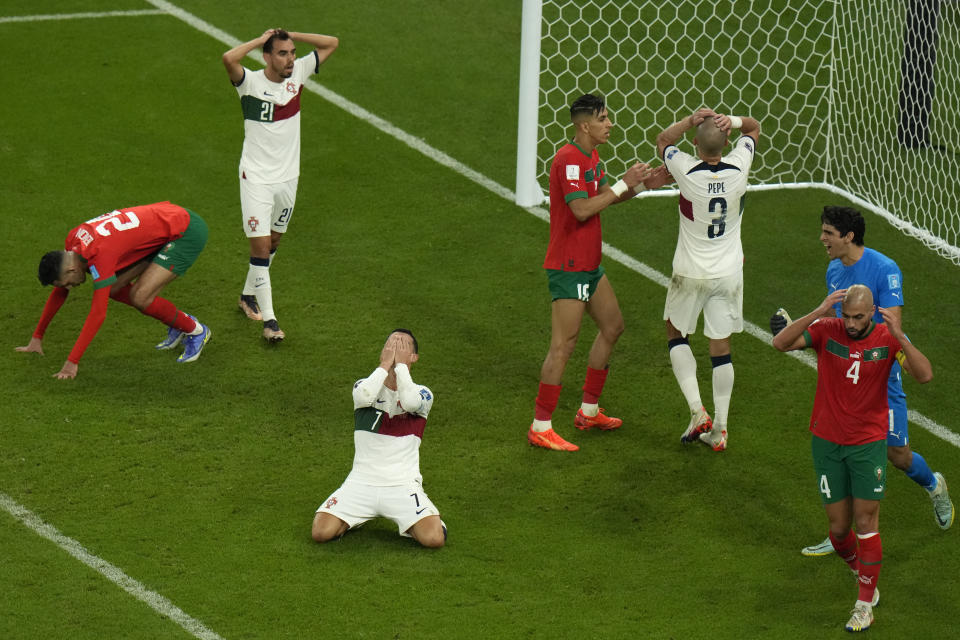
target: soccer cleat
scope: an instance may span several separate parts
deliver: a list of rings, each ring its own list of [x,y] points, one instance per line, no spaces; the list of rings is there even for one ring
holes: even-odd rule
[[[263,327],[263,337],[268,341],[272,343],[276,343],[284,340],[285,334],[279,327],[276,319],[270,319],[272,320],[265,321]]]
[[[531,445],[553,450],[566,451],[578,451],[579,447],[565,440],[556,433],[552,428],[542,432],[537,432],[531,427],[528,431],[527,439]]]
[[[183,363],[195,361],[200,355],[205,345],[210,339],[212,332],[207,326],[200,324],[202,331],[196,335],[184,335],[185,350],[177,360],[179,363]]]
[[[167,350],[175,348],[188,335],[172,327],[169,327],[167,337],[161,342],[154,346],[159,350]],[[198,320],[193,316],[186,314],[196,322]]]
[[[800,551],[802,555],[810,557],[816,557],[825,556],[835,552],[835,550],[829,537],[828,536],[825,540],[818,544],[805,547]]]
[[[712,420],[702,405],[699,410],[692,414],[689,425],[682,435],[681,440],[682,443],[689,443],[696,442],[701,434],[709,432],[713,426]]]
[[[954,520],[954,506],[949,496],[947,484],[944,478],[940,472],[935,472],[934,475],[937,481],[937,488],[929,494],[933,502],[935,517],[938,525],[942,530],[946,530],[950,528]]]
[[[155,345],[155,349],[162,350],[167,350],[172,349],[179,345],[185,336],[184,333],[170,326],[168,329],[167,337],[159,343]]]
[[[238,306],[250,320],[257,321],[262,321],[262,315],[260,311],[259,306],[254,295],[241,295],[238,302]]]
[[[701,433],[699,437],[700,441],[708,445],[716,452],[721,452],[725,450],[727,445],[727,430],[714,426],[708,433]]]
[[[601,430],[613,430],[619,428],[622,424],[622,420],[604,415],[604,409],[600,408],[596,416],[588,416],[583,413],[582,409],[578,410],[575,419],[575,425],[577,429],[584,430],[588,430],[592,428],[598,428]]]
[[[867,630],[870,627],[874,620],[871,606],[865,603],[858,602],[851,612],[851,617],[845,625],[845,629],[850,632],[859,632]]]

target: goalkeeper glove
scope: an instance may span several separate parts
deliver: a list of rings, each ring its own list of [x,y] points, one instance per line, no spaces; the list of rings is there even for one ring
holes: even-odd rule
[[[787,312],[783,308],[779,308],[777,312],[770,318],[770,327],[771,331],[774,336],[778,335],[788,324],[793,323]]]

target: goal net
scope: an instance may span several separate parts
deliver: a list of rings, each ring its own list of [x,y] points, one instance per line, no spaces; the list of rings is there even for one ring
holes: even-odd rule
[[[704,105],[729,114],[753,116],[762,122],[762,150],[751,174],[755,189],[815,187],[831,190],[876,213],[960,266],[960,35],[960,3],[955,0],[893,0],[697,1],[524,0],[516,198],[523,207],[544,203],[550,163],[557,147],[569,136],[569,104],[587,91],[604,95],[618,131],[604,150],[605,163],[612,175],[619,175],[635,161],[655,161],[655,135],[674,121]]]

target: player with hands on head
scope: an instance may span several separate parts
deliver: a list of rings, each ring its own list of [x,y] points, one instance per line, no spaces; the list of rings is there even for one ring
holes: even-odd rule
[[[249,241],[250,256],[247,277],[237,306],[252,320],[263,322],[263,337],[270,342],[280,342],[286,334],[280,329],[273,306],[270,267],[281,239],[289,226],[295,208],[300,164],[300,99],[304,84],[339,46],[339,39],[333,36],[268,29],[261,36],[233,48],[223,54],[222,61],[240,99],[244,121],[244,140],[239,169],[240,193],[243,229]],[[262,48],[265,69],[251,71],[243,66],[242,60],[257,47]],[[296,41],[311,46],[310,53],[300,58],[296,57]]]
[[[183,342],[184,351],[177,361],[182,363],[196,361],[211,335],[210,329],[159,295],[165,286],[188,270],[207,243],[208,231],[205,221],[194,212],[168,202],[118,209],[87,221],[70,231],[66,237],[64,250],[47,252],[40,261],[38,276],[42,286],[54,285],[29,344],[15,350],[43,354],[42,341],[47,328],[73,288],[85,282],[88,272],[93,278],[94,291],[90,309],[79,337],[60,371],[55,375],[59,380],[76,377],[80,359],[105,320],[109,300],[113,299],[133,307],[145,315],[155,318],[169,327],[167,337],[155,347],[162,350],[173,349]]]
[[[589,352],[581,405],[573,424],[580,430],[592,429],[611,430],[621,427],[622,420],[606,416],[598,403],[608,372],[612,351],[624,329],[623,317],[617,299],[601,264],[602,243],[600,213],[610,206],[627,201],[643,190],[659,188],[667,181],[667,174],[663,167],[653,170],[645,163],[635,163],[612,186],[596,148],[608,141],[613,124],[603,97],[585,93],[574,101],[569,109],[575,137],[557,151],[550,168],[550,238],[544,262],[551,299],[551,339],[548,352],[541,369],[533,421],[526,437],[531,445],[552,450],[575,451],[580,448],[563,438],[553,429],[552,415],[558,403],[564,370],[577,342],[584,313],[588,313],[597,325],[598,333]]]
[[[726,450],[728,439],[728,416],[734,381],[730,336],[743,331],[743,253],[740,228],[748,177],[760,133],[760,123],[753,118],[723,115],[707,108],[701,108],[668,127],[657,136],[657,152],[679,189],[679,231],[664,311],[668,348],[672,369],[690,412],[690,419],[681,437],[683,443],[700,441],[719,451]],[[695,331],[701,312],[704,320],[703,334],[708,338],[712,367],[714,414],[712,420],[702,402],[697,377],[697,364],[687,337]],[[689,129],[695,129],[696,156],[686,153],[676,146]],[[724,155],[730,129],[740,129],[740,134],[730,154]]]
[[[825,282],[828,292],[859,283],[868,287],[878,305],[887,310],[885,315],[874,313],[873,322],[884,323],[887,316],[894,316],[901,322],[903,307],[905,303],[902,273],[896,262],[878,251],[864,246],[865,221],[859,211],[852,207],[827,205],[820,214],[821,227],[820,240],[830,259],[826,271]],[[910,447],[908,413],[899,364],[895,363],[891,369],[888,384],[889,429],[887,435],[887,454],[889,461],[915,483],[924,489],[931,500],[936,523],[941,530],[948,530],[954,521],[955,509],[949,495],[946,481],[940,472],[933,472],[924,457]],[[827,555],[835,551],[828,537],[818,544],[805,547],[800,552],[807,556]],[[775,336],[790,319],[782,309],[771,320],[771,329]],[[832,309],[825,310],[825,317],[839,317],[842,308],[837,303]]]
[[[902,329],[899,314],[891,309],[874,307],[871,289],[861,284],[853,284],[849,288],[832,291],[816,309],[787,326],[774,337],[773,346],[782,352],[812,347],[817,353],[817,387],[810,423],[812,456],[819,490],[829,523],[829,537],[838,554],[858,578],[858,597],[845,629],[857,632],[868,629],[874,621],[873,608],[880,598],[876,587],[882,563],[882,548],[879,530],[879,507],[886,488],[887,436],[888,427],[887,386],[891,368],[897,363],[922,385],[933,378],[931,363],[907,338]],[[841,304],[841,318],[824,318],[836,304]],[[885,321],[877,324],[872,318],[877,310]]]
[[[380,353],[379,366],[367,377],[356,382],[353,389],[355,454],[352,469],[344,482],[316,512],[312,526],[312,537],[317,543],[332,540],[376,517],[385,517],[397,523],[401,536],[411,537],[425,547],[436,548],[445,546],[447,531],[438,510],[424,491],[419,466],[419,449],[433,400],[431,390],[412,381],[410,368],[419,358],[417,340],[408,329],[395,329],[388,337]]]

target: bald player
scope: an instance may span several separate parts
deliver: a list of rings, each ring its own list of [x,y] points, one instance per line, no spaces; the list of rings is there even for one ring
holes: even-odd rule
[[[747,181],[760,131],[759,122],[753,118],[721,115],[710,109],[701,109],[662,131],[657,137],[657,151],[679,188],[679,232],[664,312],[669,353],[673,371],[690,410],[690,420],[681,438],[683,443],[701,441],[718,451],[726,450],[728,435],[727,421],[734,379],[729,336],[743,330],[742,306],[743,294],[743,254],[740,236],[740,226]],[[687,337],[695,332],[701,312],[704,319],[703,333],[709,340],[709,350],[713,368],[712,379],[714,414],[713,420],[702,404],[696,372],[696,362]],[[697,155],[690,155],[675,145],[689,129],[697,129],[693,140]],[[723,155],[731,128],[741,132],[729,155]]]
[[[930,382],[933,375],[930,362],[904,335],[898,314],[886,308],[875,308],[870,288],[859,283],[830,293],[815,310],[783,329],[773,340],[773,346],[783,352],[811,347],[817,352],[817,388],[810,422],[811,446],[817,485],[829,523],[829,537],[838,554],[858,578],[858,597],[845,628],[853,633],[867,630],[874,621],[873,608],[880,599],[876,587],[882,563],[882,549],[879,531],[879,507],[886,488],[887,438],[887,385],[891,370],[896,363],[920,383]],[[823,318],[841,300],[841,318]],[[885,322],[879,324],[872,319],[877,310]]]

